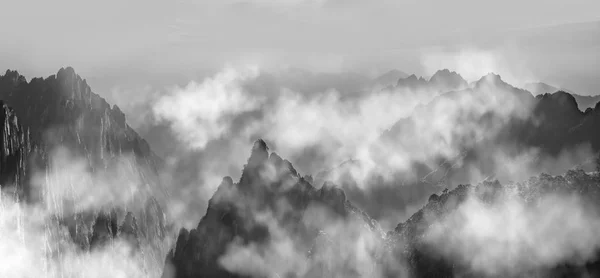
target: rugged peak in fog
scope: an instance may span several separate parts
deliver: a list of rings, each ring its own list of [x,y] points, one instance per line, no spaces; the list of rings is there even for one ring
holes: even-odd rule
[[[259,139],[254,142],[251,153],[250,160],[254,159],[265,160],[268,156],[268,149],[269,149],[266,143],[263,139]]]
[[[439,70],[428,80],[422,77],[418,77],[413,74],[405,78],[400,79],[397,84],[396,88],[430,92],[435,93],[441,93],[463,89],[467,87],[467,82],[457,73],[444,68],[443,70]]]
[[[534,96],[545,94],[551,94],[559,91],[563,91],[568,93],[572,95],[575,99],[577,103],[579,110],[584,111],[590,108],[594,108],[599,101],[600,103],[600,95],[581,95],[567,89],[562,89],[558,87],[550,85],[546,83],[542,82],[526,83],[523,88],[531,92]]]
[[[461,75],[454,71],[451,71],[447,69],[439,70],[429,79],[429,82],[434,84],[437,88],[450,88],[453,90],[459,89],[467,87],[467,82],[463,79]]]
[[[491,72],[483,76],[477,81],[476,82],[475,87],[487,86],[491,85],[496,86],[507,84],[509,84],[503,81],[500,75]]]
[[[378,232],[378,224],[364,213],[352,205],[346,198],[344,191],[332,183],[326,183],[318,190],[305,179],[300,176],[289,161],[282,158],[274,152],[269,153],[267,144],[262,140],[257,140],[253,145],[248,162],[238,183],[233,183],[231,178],[225,177],[210,201],[206,213],[202,218],[196,229],[189,231],[182,229],[179,234],[177,242],[167,258],[164,277],[168,275],[172,277],[243,277],[245,272],[237,272],[222,263],[232,245],[255,246],[268,249],[272,241],[277,241],[282,228],[292,239],[301,239],[296,247],[307,251],[313,249],[317,240],[325,235],[319,230],[326,228],[306,221],[312,211],[317,210],[321,218],[329,218],[333,222],[345,219],[364,222],[366,227],[370,227]],[[330,270],[315,268],[315,277],[321,277]],[[310,252],[302,255],[309,259]],[[270,217],[268,221],[264,222],[265,215]]]
[[[7,69],[4,75],[0,75],[0,79],[3,83],[7,83],[9,85],[16,86],[20,84],[21,83],[27,83],[27,82],[26,78],[22,75],[19,74],[18,71],[14,70]]]

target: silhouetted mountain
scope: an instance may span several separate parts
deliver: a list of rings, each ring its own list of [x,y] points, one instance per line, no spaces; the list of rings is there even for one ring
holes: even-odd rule
[[[542,94],[550,93],[554,93],[559,91],[563,91],[568,93],[572,95],[575,99],[578,105],[578,107],[581,111],[585,111],[589,108],[594,108],[599,101],[600,103],[600,95],[590,96],[585,96],[576,94],[569,90],[564,89],[560,89],[554,86],[549,85],[541,82],[535,83],[529,83],[524,85],[524,89],[528,90],[535,96]]]
[[[411,89],[416,90],[414,89],[419,89],[427,87],[428,83],[428,81],[421,77],[416,77],[416,75],[415,74],[411,74],[411,75],[405,78],[398,80],[396,86],[398,87]]]
[[[237,184],[229,177],[225,177],[210,201],[206,214],[194,230],[181,229],[175,247],[168,256],[164,277],[246,277],[246,275],[235,273],[224,268],[221,260],[231,246],[237,242],[243,246],[266,246],[278,232],[273,227],[280,227],[293,238],[299,240],[293,245],[305,251],[306,259],[310,257],[311,251],[317,239],[323,236],[319,226],[315,227],[306,222],[305,218],[308,211],[316,207],[323,208],[323,217],[330,213],[331,220],[352,218],[363,222],[374,231],[379,231],[377,223],[350,203],[342,190],[330,183],[326,183],[319,190],[312,186],[305,178],[300,176],[289,161],[282,159],[275,153],[269,153],[266,143],[261,139],[254,143],[250,157]],[[311,277],[323,277],[327,270],[314,265]],[[271,217],[267,220],[262,219],[266,215]],[[285,276],[285,272],[279,274]]]
[[[396,88],[401,89],[428,91],[439,93],[463,89],[468,86],[467,82],[457,73],[453,71],[452,72],[447,69],[439,70],[428,80],[422,77],[417,78],[414,74],[397,81]]]
[[[452,72],[447,69],[442,69],[444,70],[439,70],[429,79],[429,83],[439,90],[449,91],[462,89],[467,87],[467,82],[457,73],[453,71]]]

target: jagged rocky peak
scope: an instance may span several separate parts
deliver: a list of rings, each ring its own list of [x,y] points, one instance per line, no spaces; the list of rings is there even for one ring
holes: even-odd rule
[[[491,72],[481,77],[476,83],[476,85],[480,86],[485,84],[492,85],[498,85],[504,83],[506,83],[502,80],[501,76],[492,72]]]
[[[406,80],[416,80],[418,79],[416,75],[414,74],[413,74],[409,75],[409,76],[404,79]]]
[[[433,92],[442,92],[453,91],[466,88],[468,83],[458,73],[445,69],[436,71],[432,77],[427,80],[422,77],[418,77],[414,74],[411,75],[403,79],[399,79],[396,87],[401,87],[412,89],[421,89]]]
[[[253,144],[251,155],[248,161],[248,167],[252,167],[257,166],[263,163],[267,160],[269,155],[268,153],[268,149],[267,145],[265,141],[261,139],[259,139]]]
[[[452,90],[456,89],[465,88],[467,85],[467,81],[463,79],[461,75],[454,71],[451,71],[447,69],[442,69],[444,70],[439,70],[430,78],[429,82],[433,83],[439,87],[443,86],[447,89],[452,89]]]
[[[22,75],[19,74],[18,71],[8,69],[3,76],[0,76],[0,80],[3,82],[8,83],[14,86],[17,86],[22,83],[27,83],[27,82],[26,78]]]
[[[18,73],[9,71],[6,76],[0,76],[0,99],[15,109],[21,120],[21,124],[30,130],[32,142],[38,145],[44,145],[47,152],[56,145],[68,146],[73,152],[80,152],[85,155],[96,164],[106,164],[105,160],[115,156],[116,154],[133,152],[145,164],[149,165],[153,168],[160,167],[163,161],[152,152],[147,142],[138,135],[132,128],[127,125],[125,114],[115,105],[111,106],[106,100],[93,92],[87,82],[78,75],[72,67],[66,67],[59,70],[56,74],[45,79],[39,78],[33,78],[29,84],[25,82],[17,84],[12,81]]]
[[[577,102],[574,96],[567,92],[563,91],[557,91],[553,93],[547,93],[536,96],[541,99],[550,99],[557,102],[562,105],[567,105],[572,106],[574,103],[576,108],[577,106]]]
[[[163,277],[220,277],[241,277],[224,269],[219,260],[231,244],[255,245],[261,247],[272,239],[273,229],[262,220],[264,215],[272,218],[267,222],[276,222],[278,227],[287,231],[294,238],[300,238],[307,248],[314,245],[319,234],[318,228],[304,222],[304,215],[309,208],[321,209],[325,212],[332,212],[330,217],[358,217],[370,226],[375,222],[347,201],[344,191],[332,183],[326,183],[318,190],[298,174],[289,161],[281,158],[275,151],[269,154],[267,144],[262,140],[257,140],[253,145],[250,157],[237,184],[229,177],[225,177],[209,202],[206,212],[194,230],[181,229],[174,248],[167,256]]]
[[[427,81],[423,78],[422,77],[418,77],[414,74],[411,74],[411,75],[405,78],[398,79],[397,86],[401,87],[405,87],[414,88],[426,85]]]
[[[573,121],[568,125],[573,125],[581,120],[580,118],[583,113],[579,109],[576,99],[569,93],[562,91],[558,91],[554,93],[547,93],[536,96],[538,103],[536,110],[538,112],[543,112],[547,117],[551,114],[554,118],[552,123],[556,125],[567,120]]]

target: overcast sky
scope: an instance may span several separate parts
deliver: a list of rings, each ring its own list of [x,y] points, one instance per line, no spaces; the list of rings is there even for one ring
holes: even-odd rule
[[[548,31],[540,26],[554,26],[577,22],[592,22],[600,19],[600,4],[595,0],[553,1],[542,0],[520,1],[515,0],[497,1],[465,0],[454,1],[328,0],[206,0],[194,1],[116,0],[94,1],[69,0],[47,1],[31,0],[11,1],[3,0],[0,16],[0,63],[3,68],[17,69],[28,77],[53,74],[62,66],[71,65],[100,93],[122,83],[162,82],[166,84],[194,79],[205,72],[218,70],[225,64],[255,64],[265,68],[292,66],[321,71],[362,71],[374,73],[394,68],[427,76],[439,66],[465,70],[468,78],[486,70],[503,71],[523,79],[538,79],[584,93],[593,93],[600,85],[595,77],[599,71],[600,29],[597,23],[589,23],[575,35],[572,31]],[[457,64],[455,57],[458,53],[474,61],[488,61],[474,70]],[[525,38],[515,39],[520,33],[525,32]]]

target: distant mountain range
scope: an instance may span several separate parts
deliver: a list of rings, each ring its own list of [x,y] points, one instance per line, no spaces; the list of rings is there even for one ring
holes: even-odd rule
[[[432,77],[427,80],[425,78],[421,77],[418,78],[413,74],[405,78],[400,78],[395,86],[398,88],[404,89],[419,90],[426,90],[440,92],[446,92],[450,91],[463,89],[467,87],[467,83],[458,73],[446,69],[442,70],[438,70]]]
[[[594,108],[597,103],[600,102],[600,95],[588,96],[579,95],[569,90],[564,89],[560,89],[554,86],[546,84],[547,83],[538,82],[536,83],[529,83],[524,86],[524,88],[532,93],[532,94],[537,95],[548,93],[553,93],[559,91],[564,91],[570,93],[575,99],[577,103],[580,110],[585,111],[589,108]]]

